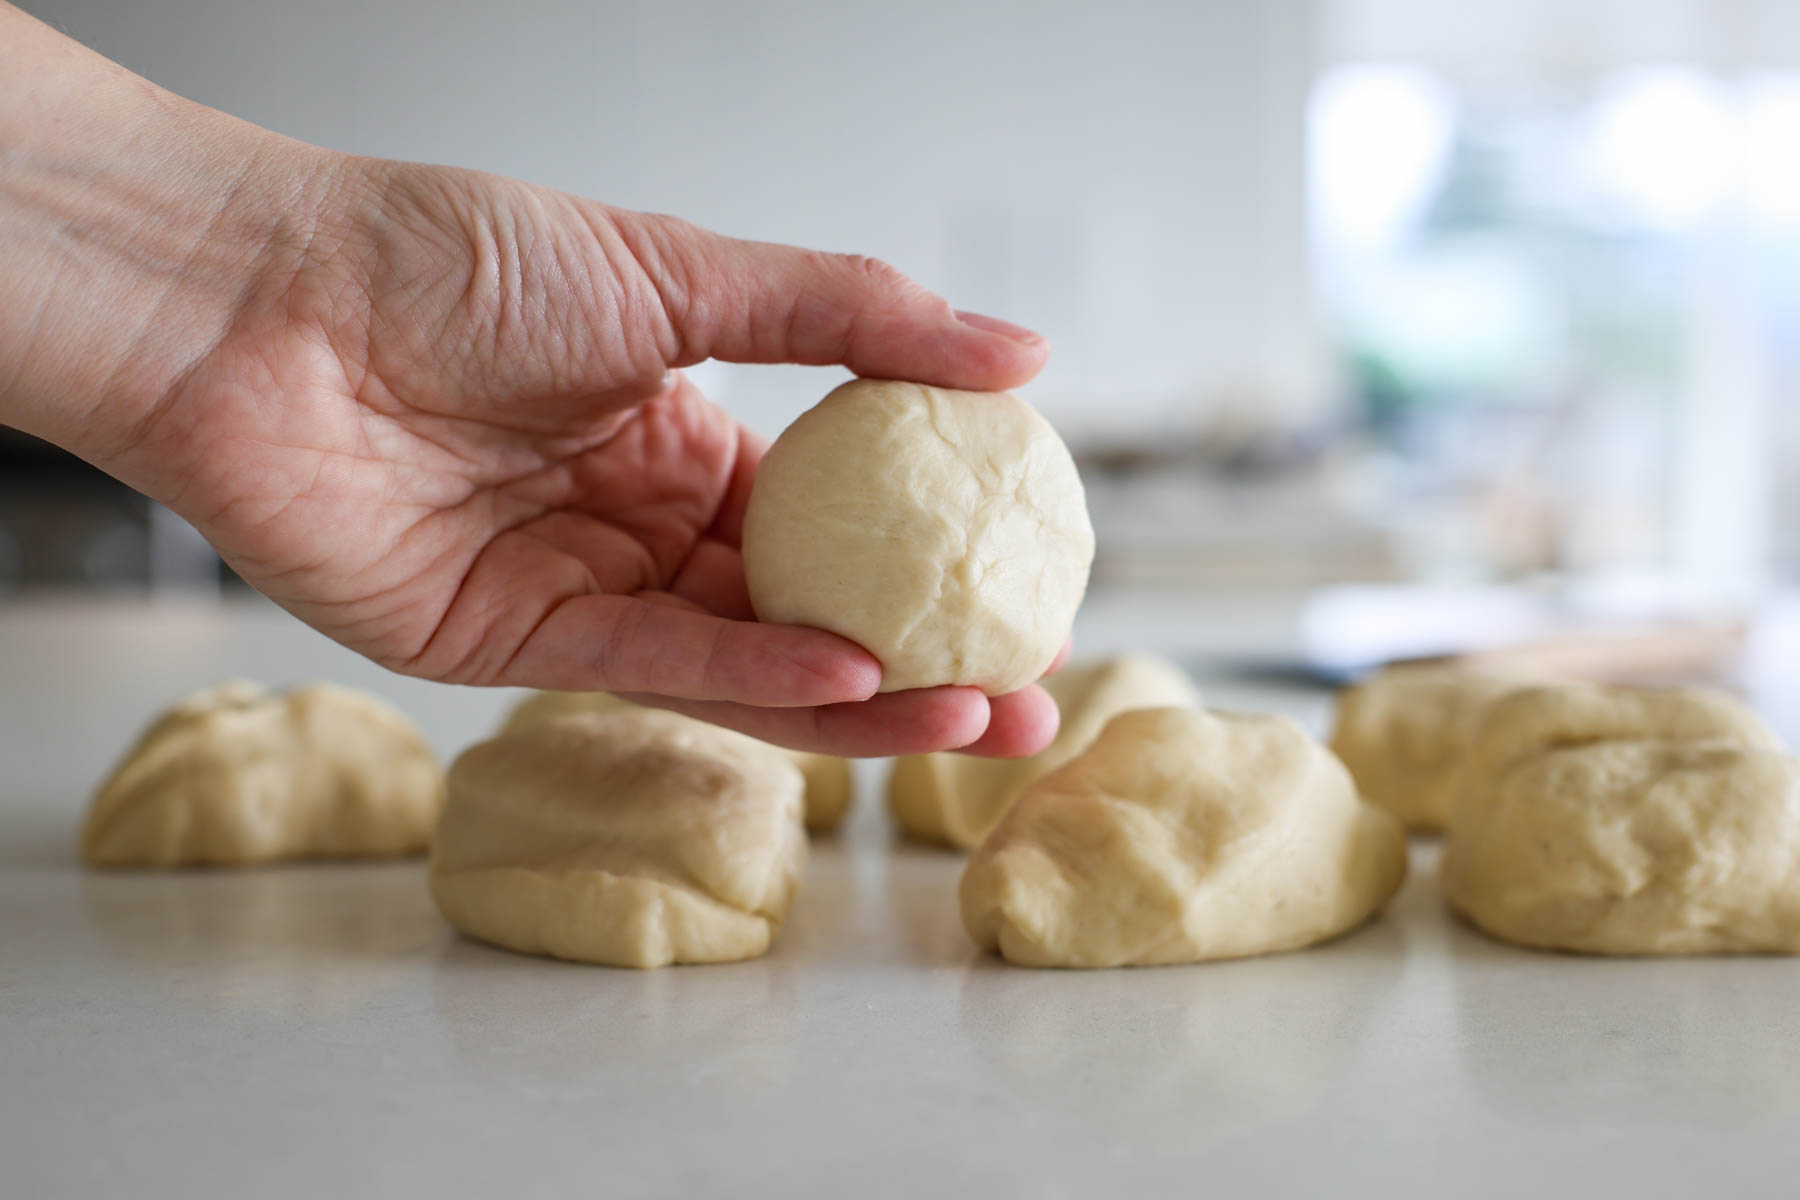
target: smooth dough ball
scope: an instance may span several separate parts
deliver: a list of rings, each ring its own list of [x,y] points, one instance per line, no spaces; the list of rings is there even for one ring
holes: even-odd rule
[[[1166,708],[1127,712],[1111,720],[1088,751],[1031,786],[969,861],[960,890],[963,923],[976,944],[1021,965],[1077,967],[1165,964],[1256,955],[1298,948],[1335,936],[1365,921],[1401,886],[1407,869],[1405,832],[1393,815],[1361,800],[1343,764],[1286,717]]]
[[[1148,655],[1129,655],[1070,666],[1042,682],[1060,709],[1061,721],[1056,739],[1041,752],[1025,759],[1004,760],[947,752],[897,758],[888,780],[888,803],[899,825],[908,835],[971,850],[982,842],[1030,784],[1069,761],[1092,743],[1106,723],[1120,713],[1138,708],[1199,706],[1199,694],[1183,670]]]
[[[1011,393],[969,393],[894,381],[857,380],[837,388],[781,435],[763,459],[746,514],[742,543],[749,592],[759,620],[827,629],[862,645],[883,664],[882,692],[952,684],[975,686],[990,696],[1012,692],[1040,678],[1066,641],[1086,586],[1095,545],[1079,476],[1065,445],[1042,417]]]
[[[253,683],[234,681],[186,697],[156,720],[96,793],[84,824],[81,849],[87,863],[108,866],[238,865],[302,858],[399,856],[423,852],[443,803],[444,775],[420,730],[396,709],[366,693],[321,683],[278,696]]]
[[[810,832],[823,833],[833,831],[848,813],[854,794],[853,771],[849,760],[836,756],[775,747],[790,758],[801,771],[805,781],[805,826]],[[501,734],[512,733],[546,720],[573,713],[608,711],[639,707],[610,693],[540,691],[527,696],[515,706],[504,720]]]
[[[1575,685],[1522,691],[1495,703],[1477,731],[1465,785],[1454,808],[1441,871],[1450,903],[1471,922],[1498,938],[1529,946],[1602,954],[1800,952],[1800,767],[1752,713],[1727,696],[1695,691],[1650,691]]]
[[[1464,757],[1481,714],[1492,701],[1523,685],[1518,679],[1436,666],[1396,666],[1340,693],[1331,748],[1349,769],[1364,797],[1396,814],[1411,830],[1440,831],[1447,824]]]
[[[519,951],[599,964],[638,967],[741,960],[766,952],[789,910],[806,857],[801,773],[783,753],[754,739],[674,714],[635,706],[539,721],[470,748],[457,759],[449,774],[449,800],[432,845],[431,893],[450,924],[471,936]]]

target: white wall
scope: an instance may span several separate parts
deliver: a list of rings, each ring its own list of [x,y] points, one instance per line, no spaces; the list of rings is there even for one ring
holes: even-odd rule
[[[1800,65],[1800,4],[1792,0],[1483,0],[1477,3],[1448,3],[1443,0],[1325,0],[1321,32],[1325,57],[1340,60],[1401,60],[1424,63],[1462,77],[1567,75],[1581,78],[1619,66],[1680,61],[1718,70]]]
[[[1045,330],[1057,345],[1053,367],[1029,394],[1070,430],[1138,431],[1181,420],[1221,399],[1302,411],[1329,396],[1305,264],[1302,120],[1315,40],[1314,0],[1151,0],[868,3],[814,0],[581,3],[559,0],[24,0],[24,6],[168,88],[304,139],[359,152],[480,166],[635,207],[675,212],[730,233],[882,255],[967,308],[1002,314]],[[709,376],[721,398],[754,424],[776,429],[828,387],[828,377],[783,369],[730,369]]]

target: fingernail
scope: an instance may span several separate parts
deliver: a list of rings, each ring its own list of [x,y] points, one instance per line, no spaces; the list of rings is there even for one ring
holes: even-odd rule
[[[954,314],[958,321],[973,328],[1004,337],[1022,345],[1030,346],[1038,344],[1044,340],[1042,336],[1021,326],[987,315],[958,310]]]

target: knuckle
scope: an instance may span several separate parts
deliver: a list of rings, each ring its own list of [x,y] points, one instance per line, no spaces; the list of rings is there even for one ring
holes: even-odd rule
[[[659,348],[664,362],[689,362],[708,356],[724,314],[735,308],[738,299],[730,294],[732,279],[725,242],[687,220],[658,214],[630,214],[624,239],[638,272],[650,289],[650,306],[660,313],[659,324],[667,323],[671,339]]]
[[[843,269],[861,289],[885,298],[903,297],[914,291],[916,286],[909,277],[885,260],[864,255],[839,256]]]
[[[693,293],[695,280],[705,278],[705,271],[695,258],[704,252],[697,229],[681,219],[654,214],[610,213],[609,220],[633,267],[651,285],[663,307],[673,313],[687,306]]]

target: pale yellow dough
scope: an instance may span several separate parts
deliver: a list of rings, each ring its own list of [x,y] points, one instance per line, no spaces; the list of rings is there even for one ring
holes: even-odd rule
[[[639,967],[741,960],[766,952],[788,912],[806,857],[801,772],[782,752],[748,737],[659,710],[628,707],[543,720],[468,749],[451,767],[447,807],[432,846],[431,891],[445,917],[465,934],[520,951],[600,964]]]
[[[1726,696],[1700,691],[1656,691],[1568,684],[1520,691],[1494,703],[1478,729],[1446,841],[1441,873],[1450,903],[1469,920],[1496,937],[1529,946],[1602,954],[1640,955],[1739,952],[1800,952],[1800,765],[1750,711]]]
[[[898,758],[888,780],[888,803],[900,827],[911,836],[970,850],[979,845],[1030,784],[1073,758],[1092,743],[1106,723],[1119,713],[1137,708],[1198,706],[1200,697],[1185,672],[1154,657],[1137,654],[1075,664],[1042,682],[1060,709],[1061,723],[1052,745],[1028,759],[1003,760],[946,752]]]
[[[893,381],[857,380],[837,388],[780,435],[762,462],[747,509],[742,540],[747,583],[756,614],[763,621],[820,627],[867,648],[883,665],[882,692],[951,684],[975,686],[990,696],[1012,692],[1038,679],[1063,647],[1085,590],[1095,545],[1079,475],[1065,446],[1044,418],[1010,393],[969,393]]]
[[[1396,892],[1407,873],[1405,832],[1393,815],[1362,801],[1342,764],[1286,717],[1165,708],[1130,711],[1113,719],[1087,751],[1030,787],[968,862],[959,891],[964,925],[977,945],[1024,966],[1103,967],[1191,962],[1287,951],[1331,938],[1364,922]]]
[[[94,796],[82,832],[82,857],[91,864],[109,866],[240,865],[301,858],[401,856],[423,852],[443,803],[444,775],[422,734],[404,715],[369,694],[321,683],[278,696],[253,683],[235,681],[191,695],[157,718]]]
[[[792,759],[805,778],[805,825],[810,832],[823,833],[833,831],[848,813],[854,794],[853,770],[848,759],[832,755],[777,748]],[[534,692],[520,701],[505,718],[501,734],[512,733],[537,723],[572,713],[607,711],[636,706],[609,692]]]
[[[1364,797],[1396,814],[1411,830],[1441,831],[1448,822],[1463,762],[1477,723],[1488,704],[1524,684],[1519,680],[1443,666],[1394,666],[1340,694],[1331,747],[1349,769]]]

